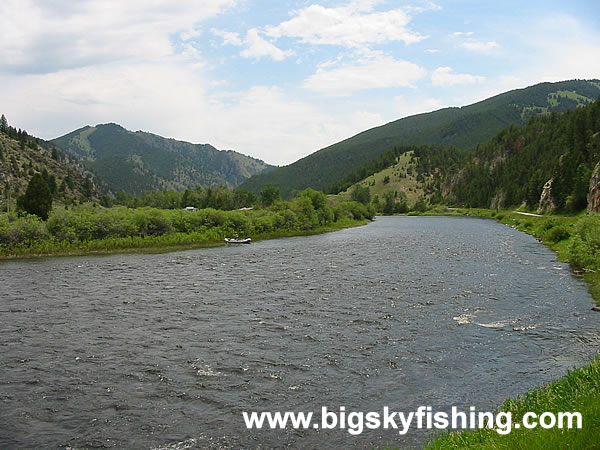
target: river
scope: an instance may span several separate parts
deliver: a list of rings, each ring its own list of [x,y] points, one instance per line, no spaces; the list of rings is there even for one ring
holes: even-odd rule
[[[261,447],[329,448],[387,446],[420,447],[433,432],[414,429],[402,437],[392,429],[366,430],[356,437],[345,430],[246,430],[242,411],[314,411],[317,416],[324,405],[331,411],[381,411],[386,406],[395,411],[411,411],[422,405],[446,412],[453,406],[491,411],[508,396],[515,396],[589,362],[600,345],[600,314],[591,311],[592,301],[584,283],[572,276],[567,265],[557,262],[555,254],[532,237],[495,222],[476,218],[426,217],[382,217],[366,226],[321,235],[262,241],[247,245],[166,253],[50,258],[0,262],[0,447],[254,448]]]

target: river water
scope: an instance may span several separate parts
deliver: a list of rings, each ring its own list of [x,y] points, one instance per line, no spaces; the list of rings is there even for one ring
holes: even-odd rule
[[[327,448],[388,446],[419,447],[433,432],[413,429],[403,437],[395,430],[367,430],[355,437],[346,430],[246,430],[242,411],[314,411],[318,418],[323,405],[332,411],[382,412],[383,407],[408,412],[420,406],[432,406],[433,411],[449,411],[452,406],[491,411],[507,397],[522,393],[591,360],[600,344],[600,314],[591,311],[592,301],[583,283],[572,276],[567,266],[556,261],[555,254],[531,237],[489,220],[469,218],[382,217],[367,226],[314,236],[264,241],[246,245],[158,254],[135,254],[0,262],[0,447],[248,448],[263,447]]]

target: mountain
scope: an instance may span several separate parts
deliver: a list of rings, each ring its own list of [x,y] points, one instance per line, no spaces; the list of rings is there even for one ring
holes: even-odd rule
[[[574,213],[586,209],[596,212],[600,211],[600,99],[591,104],[571,110],[532,117],[524,126],[512,125],[499,131],[495,137],[471,151],[458,151],[452,147],[431,146],[395,147],[354,171],[337,185],[339,194],[331,199],[339,201],[355,198],[362,192],[365,200],[373,203],[377,211],[386,213],[405,212],[408,207],[414,207],[420,199],[436,204],[477,208],[519,208],[536,209],[540,212],[560,211]]]
[[[35,173],[40,173],[48,184],[54,199],[57,203],[70,204],[74,202],[100,199],[101,195],[98,191],[94,182],[76,156],[66,154],[54,145],[29,135],[24,131],[3,125],[0,131],[0,203],[2,211],[14,210],[16,198],[24,193],[30,180]]]
[[[273,167],[261,161],[230,150],[226,151],[218,150],[209,144],[195,144],[166,138],[142,131],[132,132],[115,123],[84,127],[51,141],[68,152],[79,156],[87,168],[108,185],[111,190],[135,193],[151,190],[184,190],[198,185],[207,186],[225,185],[231,188],[235,187],[251,176],[265,172]]]
[[[444,183],[448,186],[446,200],[451,203],[471,207],[504,208],[524,206],[531,208],[539,207],[540,212],[558,210],[576,212],[583,210],[588,204],[592,175],[600,160],[600,100],[587,106],[559,114],[554,113],[533,119],[525,126],[513,126],[500,132],[496,137],[481,147],[479,152],[458,170],[448,170]]]
[[[533,116],[550,112],[567,110],[591,103],[600,95],[600,80],[573,80],[554,83],[544,83],[507,92],[468,106],[447,108],[429,113],[414,115],[363,132],[355,136],[320,150],[292,164],[253,177],[244,182],[240,187],[257,193],[266,185],[270,183],[280,187],[282,195],[288,197],[295,190],[299,191],[309,187],[324,190],[368,162],[395,146],[422,145],[439,145],[471,148],[483,143],[494,137],[498,131],[512,124],[524,124]]]

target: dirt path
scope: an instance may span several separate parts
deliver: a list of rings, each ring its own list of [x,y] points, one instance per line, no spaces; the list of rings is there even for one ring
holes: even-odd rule
[[[536,217],[542,217],[541,215],[532,213],[522,212],[516,211],[512,211],[515,213],[522,215]]]

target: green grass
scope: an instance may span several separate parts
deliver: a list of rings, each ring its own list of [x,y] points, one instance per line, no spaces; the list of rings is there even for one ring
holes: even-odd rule
[[[475,448],[498,449],[600,449],[600,355],[588,366],[572,371],[566,376],[554,382],[534,390],[515,400],[506,400],[498,410],[511,413],[513,426],[511,433],[503,435],[492,429],[482,429],[448,433],[430,441],[426,447],[428,449],[452,449]],[[562,412],[580,412],[583,420],[581,429],[554,428],[548,429],[537,427],[533,429],[515,428],[514,424],[521,423],[524,414],[530,411],[536,413],[538,417],[545,412],[557,413]]]

